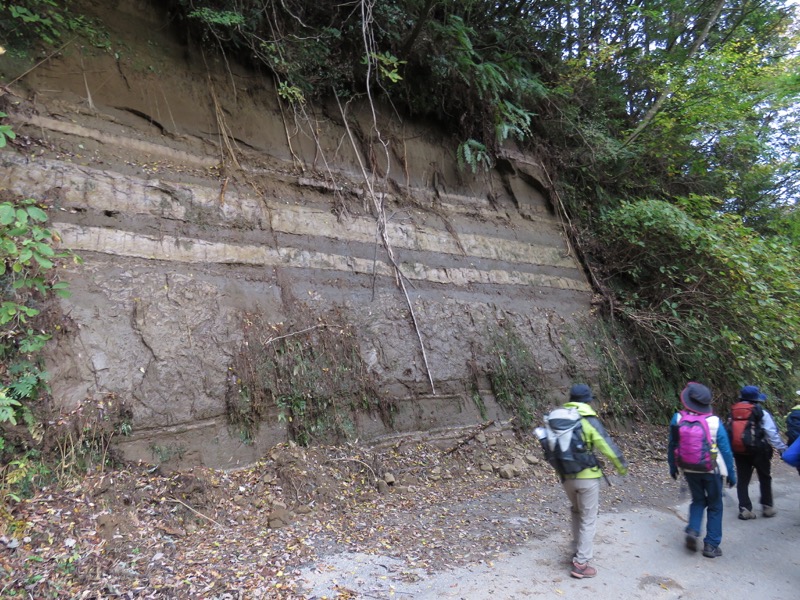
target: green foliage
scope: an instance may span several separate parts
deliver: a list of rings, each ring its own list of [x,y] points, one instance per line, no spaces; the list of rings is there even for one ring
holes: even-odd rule
[[[34,441],[40,444],[34,449],[19,443],[7,448],[5,440],[0,436],[0,451],[5,451],[4,466],[0,467],[0,515],[5,504],[33,496],[42,486],[51,484],[70,485],[90,471],[103,471],[106,467],[114,465],[113,455],[110,443],[112,438],[125,423],[129,423],[130,413],[124,405],[111,395],[98,400],[87,400],[69,415],[62,415],[60,419],[48,423],[47,435],[43,435],[43,427],[38,423],[34,423],[30,414],[29,430],[33,430]],[[20,407],[24,414],[26,406],[18,407],[14,406],[15,412],[10,418],[15,419]],[[0,410],[8,396],[0,392]]]
[[[387,52],[379,53],[374,52],[369,54],[369,59],[365,56],[362,63],[367,64],[368,60],[372,60],[377,67],[381,76],[392,83],[396,83],[402,80],[402,77],[399,73],[399,67],[407,62],[398,60],[398,58]]]
[[[16,135],[11,126],[7,125],[0,125],[0,148],[4,148],[7,144],[7,141],[15,139]],[[7,117],[7,113],[0,112],[0,118],[4,118]]]
[[[352,327],[344,323],[340,311],[332,311],[324,319],[315,319],[298,305],[292,324],[264,324],[253,316],[244,320],[244,342],[232,366],[227,401],[228,422],[238,429],[245,441],[252,440],[262,422],[272,419],[285,424],[293,440],[303,445],[329,440],[349,439],[354,433],[354,422],[357,412],[378,413],[387,425],[391,423],[392,408],[378,394],[369,371],[362,361],[358,344]]]
[[[65,34],[81,35],[93,46],[107,49],[111,46],[108,35],[102,26],[93,22],[83,15],[73,13],[69,2],[58,2],[54,0],[16,0],[12,3],[0,3],[0,39],[7,43],[9,52],[19,56],[25,56],[40,45],[52,47],[63,43]]]
[[[0,423],[9,422],[13,425],[17,425],[16,415],[16,411],[22,406],[21,403],[8,393],[9,392],[8,388],[0,389]]]
[[[21,402],[26,402],[30,403],[38,398],[40,390],[46,387],[47,375],[39,369],[39,367],[30,360],[17,360],[11,363],[8,369],[8,373],[11,378],[11,382],[8,387],[8,391],[13,398]],[[36,348],[35,353],[41,348]]]
[[[305,97],[302,90],[298,87],[289,85],[285,82],[280,82],[278,86],[278,94],[280,98],[294,105],[303,105],[305,102]]]
[[[36,425],[30,408],[47,387],[47,377],[38,364],[37,356],[51,336],[37,324],[41,317],[41,306],[50,296],[68,296],[67,284],[56,280],[54,274],[56,262],[71,255],[67,252],[53,250],[57,238],[45,225],[48,218],[46,212],[32,199],[0,201],[0,282],[3,288],[3,297],[0,303],[0,356],[5,366],[0,384],[0,427],[4,423],[17,424],[21,419],[32,432]]]
[[[0,505],[3,505],[10,500],[16,502],[21,502],[21,495],[17,490],[18,486],[30,477],[30,461],[25,458],[22,458],[9,461],[0,472]]]
[[[486,408],[485,403],[481,395],[477,389],[473,389],[471,395],[476,408],[477,408],[482,419],[486,420],[487,416],[487,412]]]
[[[471,139],[464,142],[459,145],[456,154],[458,167],[463,171],[468,168],[474,173],[485,171],[489,171],[493,166],[493,162],[490,154],[486,146],[477,140]]]
[[[63,12],[54,0],[18,0],[13,4],[5,4],[0,7],[0,31],[5,33],[4,38],[9,42],[27,44],[32,40],[40,40],[49,45],[54,45],[61,36],[61,30],[64,25],[65,20]]]
[[[166,445],[152,444],[148,447],[151,452],[153,460],[156,464],[166,463],[174,459],[181,460],[186,453],[186,449],[180,445]]]
[[[245,25],[245,19],[243,15],[237,12],[225,10],[219,11],[204,7],[199,9],[190,11],[187,17],[199,20],[207,26],[219,26],[227,28]]]
[[[770,239],[758,236],[736,218],[714,215],[699,224],[679,208],[661,201],[629,202],[607,213],[600,224],[604,233],[604,261],[609,267],[608,277],[619,297],[618,312],[623,315],[638,346],[654,364],[677,381],[693,378],[708,382],[718,390],[732,394],[745,382],[755,382],[781,393],[783,382],[788,382],[798,368],[800,341],[800,260],[797,249],[776,238]]]
[[[24,498],[31,497],[37,488],[51,479],[52,471],[44,462],[40,453],[35,450],[28,450],[9,462],[0,469],[0,505],[7,503],[8,501],[19,502]]]
[[[0,202],[0,279],[5,289],[0,311],[0,355],[6,358],[19,354],[26,355],[38,352],[49,338],[49,334],[34,329],[31,325],[31,320],[40,314],[40,309],[34,306],[50,295],[66,297],[68,293],[67,284],[55,280],[52,274],[56,260],[70,256],[69,252],[58,252],[53,249],[55,242],[54,234],[42,225],[47,221],[47,214],[31,198],[14,202],[10,201]]]
[[[533,114],[527,111],[507,100],[500,100],[497,106],[496,129],[496,140],[501,141],[512,138],[522,141],[531,134],[530,127]]]
[[[651,154],[666,162],[665,166],[681,178],[694,180],[693,190],[704,194],[711,192],[725,201],[724,209],[746,217],[757,217],[765,208],[787,200],[785,193],[786,184],[798,185],[796,143],[791,140],[798,132],[796,111],[800,88],[789,95],[780,83],[800,67],[799,59],[777,60],[774,54],[779,48],[756,44],[748,37],[714,47],[697,60],[671,69],[668,74],[673,90],[670,103],[654,118],[653,126],[658,135],[648,139],[644,145]]]
[[[677,383],[671,381],[672,377],[665,375],[656,363],[650,362],[650,356],[646,355],[642,360],[632,358],[638,354],[630,342],[631,336],[627,324],[616,320],[592,319],[587,321],[579,338],[584,340],[587,356],[593,359],[591,363],[597,369],[588,374],[576,370],[570,375],[573,381],[597,381],[596,408],[604,418],[609,418],[618,424],[623,425],[643,419],[648,422],[666,424],[674,413]]]

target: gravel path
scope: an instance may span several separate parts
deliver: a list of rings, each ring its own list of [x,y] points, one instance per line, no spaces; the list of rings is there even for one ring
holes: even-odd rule
[[[800,589],[800,556],[797,551],[797,542],[800,537],[800,479],[795,471],[782,464],[775,464],[775,501],[779,512],[776,518],[742,522],[737,519],[735,492],[729,491],[725,504],[723,557],[711,560],[688,552],[683,545],[683,533],[689,499],[662,506],[645,507],[627,506],[619,510],[604,510],[599,522],[594,563],[600,574],[592,580],[575,580],[568,575],[568,538],[565,530],[556,530],[547,536],[501,552],[492,560],[485,560],[433,573],[409,565],[407,561],[378,554],[340,553],[301,571],[308,598],[396,598],[420,600],[463,599],[516,600],[526,598],[585,598],[589,595],[599,598],[645,599],[750,600],[754,598],[774,600],[795,600]],[[497,517],[506,521],[515,520],[510,512]],[[753,484],[751,495],[758,497],[757,484]]]

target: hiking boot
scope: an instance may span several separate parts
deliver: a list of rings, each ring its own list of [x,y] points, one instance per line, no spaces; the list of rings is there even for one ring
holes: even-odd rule
[[[740,509],[739,513],[738,518],[742,520],[746,520],[755,519],[757,515],[753,512],[749,510],[745,509]],[[765,512],[766,514],[766,509]]]
[[[721,549],[717,546],[713,546],[705,542],[703,550],[703,556],[710,558],[721,557],[722,553]]]
[[[692,532],[687,532],[685,539],[686,548],[692,552],[696,552],[698,549],[698,537]]]
[[[777,513],[776,509],[774,507],[765,505],[763,508],[763,516],[768,518],[770,517],[774,517]]]
[[[575,561],[573,561],[572,565],[571,576],[579,579],[595,577],[598,571],[587,563],[581,564]]]

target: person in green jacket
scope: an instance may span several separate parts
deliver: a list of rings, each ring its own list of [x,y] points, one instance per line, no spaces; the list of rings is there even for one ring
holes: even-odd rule
[[[595,534],[599,502],[600,478],[604,475],[599,465],[584,469],[575,475],[561,474],[562,484],[571,504],[573,546],[574,554],[572,560],[571,576],[578,578],[589,578],[597,575],[597,570],[588,563],[593,557],[593,542]],[[563,408],[575,408],[580,415],[584,441],[591,452],[599,452],[609,460],[621,476],[627,474],[627,464],[619,448],[607,433],[591,404],[593,400],[591,389],[586,384],[576,384],[571,387],[569,401]]]

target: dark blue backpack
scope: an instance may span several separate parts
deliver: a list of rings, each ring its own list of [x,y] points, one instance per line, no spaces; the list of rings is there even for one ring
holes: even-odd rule
[[[787,415],[786,422],[788,445],[790,446],[800,435],[800,405],[793,407],[792,411]]]

